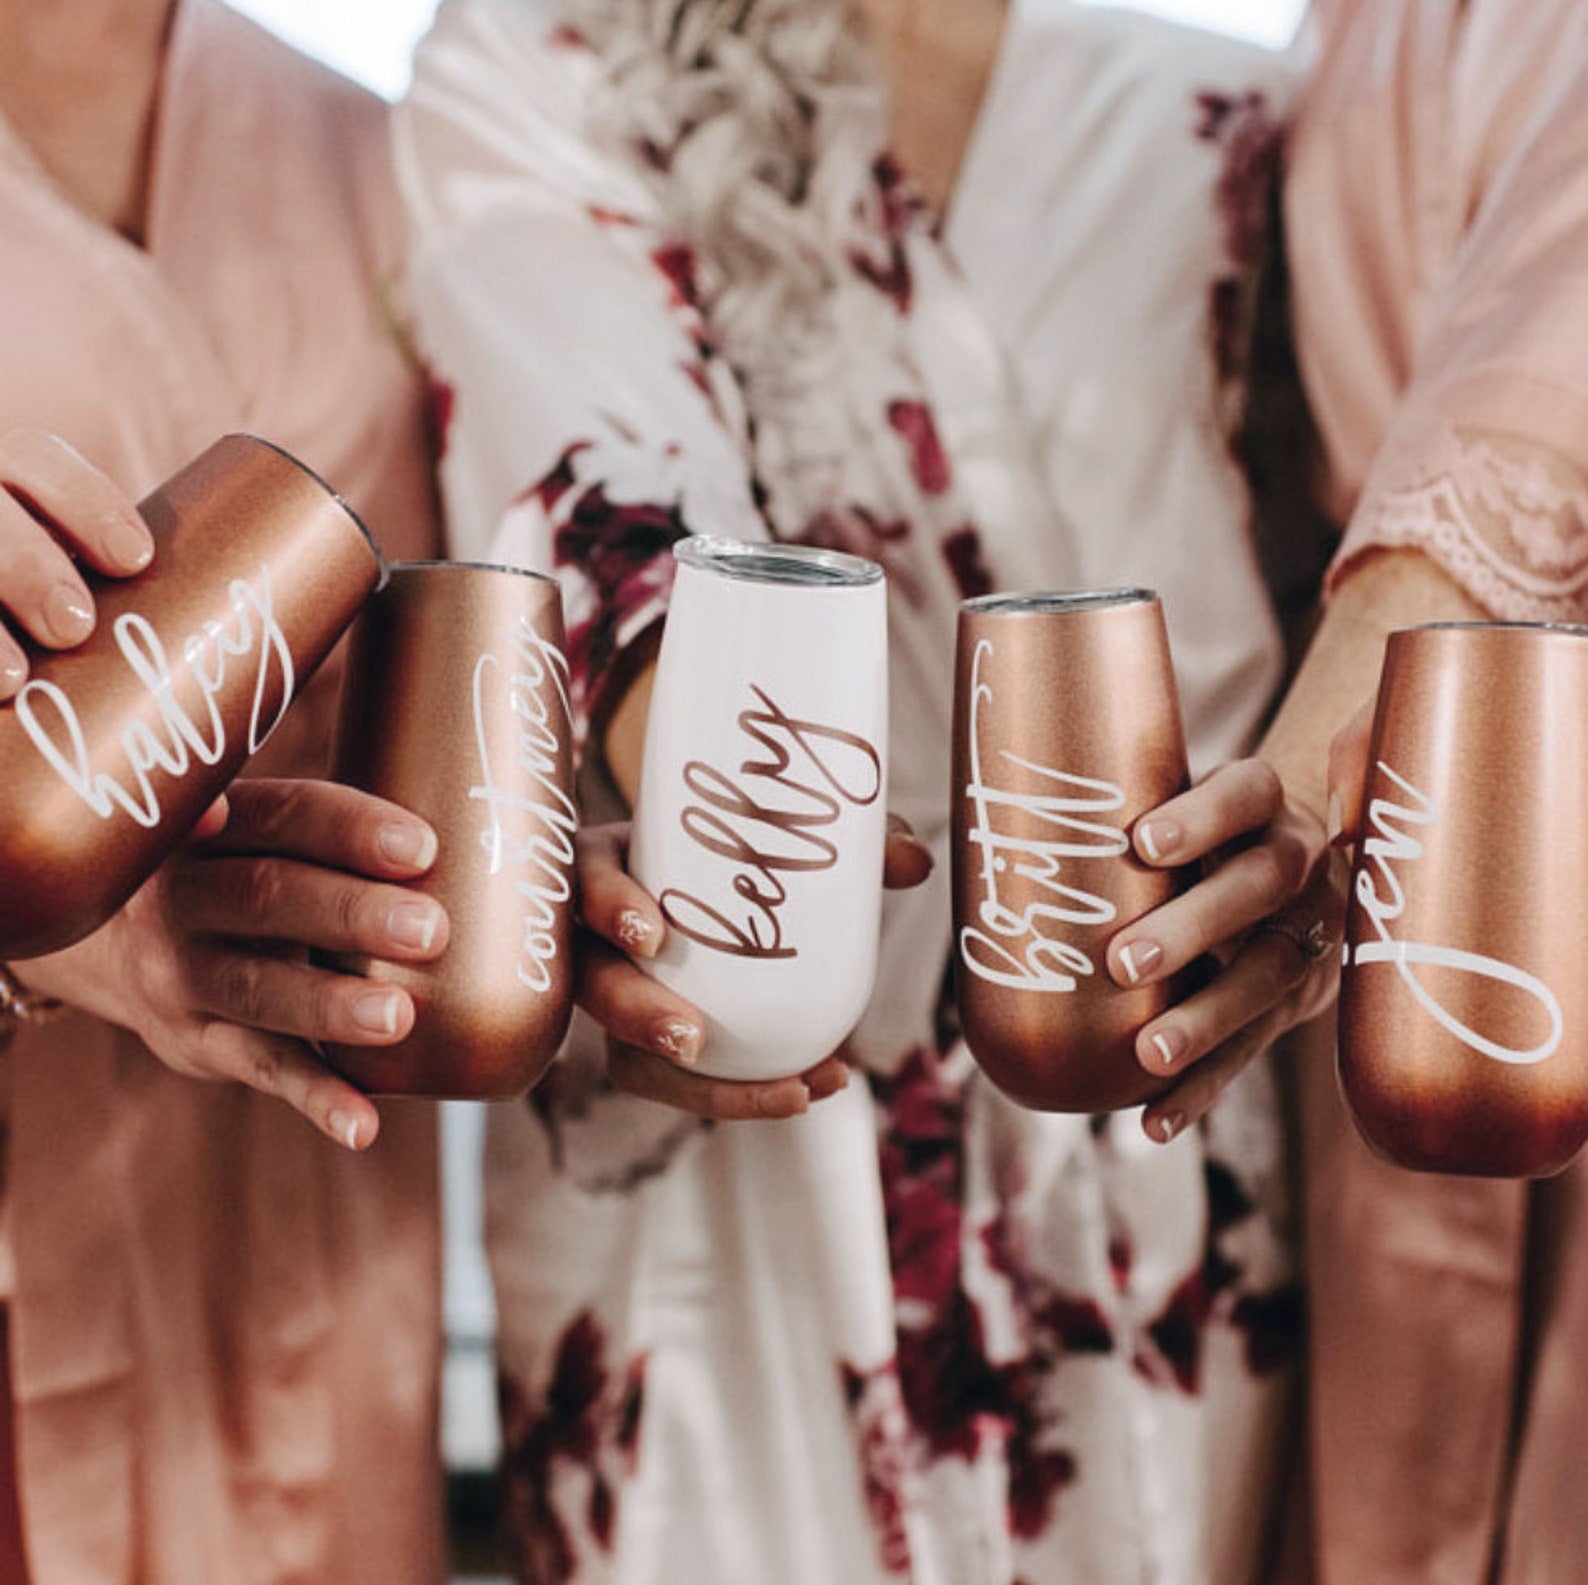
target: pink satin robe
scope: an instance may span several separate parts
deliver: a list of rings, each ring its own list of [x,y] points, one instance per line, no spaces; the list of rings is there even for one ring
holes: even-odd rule
[[[1588,594],[1588,8],[1574,0],[1337,0],[1318,7],[1322,53],[1292,144],[1286,208],[1299,354],[1326,453],[1330,506],[1350,530],[1330,580],[1336,590],[1374,547],[1425,553],[1492,614],[1508,619],[1585,619]],[[1578,1476],[1588,1432],[1588,1167],[1539,1186],[1407,1175],[1372,1158],[1349,1127],[1326,1066],[1313,1074],[1306,1106],[1312,1341],[1315,1571],[1322,1585],[1572,1585],[1588,1576],[1588,1510]],[[1511,469],[1483,441],[1497,431],[1553,453],[1551,469]],[[1478,497],[1498,504],[1475,522],[1461,502]]]
[[[17,1273],[10,1308],[22,1500],[36,1585],[430,1585],[443,1575],[435,1427],[439,1324],[434,1122],[428,1110],[388,1108],[379,1145],[363,1159],[337,1151],[282,1105],[235,1087],[206,1086],[169,1074],[128,1034],[78,1015],[18,1041],[6,1058],[12,1098],[7,1194]],[[211,0],[181,0],[162,87],[147,250],[137,249],[72,208],[12,131],[0,124],[0,425],[56,430],[138,495],[228,429],[251,429],[297,451],[357,504],[391,553],[424,554],[435,536],[419,388],[387,329],[379,302],[399,249],[383,107]],[[316,687],[266,753],[275,766],[309,771],[326,763],[328,689]]]

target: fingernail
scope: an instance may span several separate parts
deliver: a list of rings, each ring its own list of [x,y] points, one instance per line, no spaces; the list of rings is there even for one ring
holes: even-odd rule
[[[1185,1034],[1177,1028],[1170,1027],[1152,1034],[1151,1041],[1166,1068],[1172,1068],[1185,1053],[1188,1043]]]
[[[1328,845],[1334,846],[1343,833],[1343,813],[1340,799],[1337,793],[1331,792],[1328,798],[1326,817],[1326,832]]]
[[[61,643],[75,645],[87,637],[94,625],[93,612],[84,595],[76,586],[62,581],[55,585],[47,598],[45,610],[46,623],[52,636]]]
[[[362,995],[353,1003],[353,1017],[356,1024],[366,1032],[391,1036],[397,1033],[400,1002],[397,994],[390,992],[381,992]]]
[[[652,1036],[653,1050],[685,1066],[694,1066],[698,1060],[704,1034],[698,1027],[683,1019],[671,1018],[658,1025]]]
[[[615,933],[618,944],[628,953],[648,958],[654,956],[659,947],[661,930],[639,910],[630,908],[622,911],[618,917]]]
[[[395,904],[388,917],[387,933],[391,941],[400,946],[427,952],[432,949],[441,920],[441,912],[435,905],[421,900]]]
[[[820,1085],[806,1084],[807,1092],[814,1101],[828,1098],[847,1088],[849,1083],[849,1072],[847,1066],[841,1066],[829,1076],[824,1078]]]
[[[1159,821],[1142,825],[1138,830],[1139,839],[1149,858],[1154,862],[1163,862],[1183,840],[1183,831],[1177,823],[1170,821]]]
[[[393,864],[420,871],[428,870],[437,858],[438,843],[434,832],[427,826],[418,823],[390,822],[381,827],[378,839],[379,848],[384,857]]]
[[[1167,1145],[1177,1136],[1185,1124],[1186,1119],[1184,1111],[1174,1110],[1164,1115],[1158,1122],[1158,1138],[1161,1143]]]
[[[333,1110],[328,1120],[330,1130],[349,1150],[357,1150],[359,1146],[360,1131],[357,1120],[339,1110]]]
[[[1120,960],[1131,983],[1138,983],[1146,976],[1152,973],[1163,959],[1163,950],[1158,943],[1146,940],[1139,940],[1120,948]]]
[[[154,547],[148,531],[142,520],[117,515],[107,524],[106,535],[109,550],[117,561],[135,571],[140,571],[148,566],[154,555]]]
[[[15,655],[8,654],[0,658],[0,678],[10,685],[20,685],[28,676],[28,667],[25,659]]]

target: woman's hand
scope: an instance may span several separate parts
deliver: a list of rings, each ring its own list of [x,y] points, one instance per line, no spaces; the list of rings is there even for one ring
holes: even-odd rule
[[[658,904],[626,871],[628,825],[612,824],[580,832],[578,868],[582,934],[577,996],[580,1004],[609,1033],[610,1075],[617,1086],[636,1095],[713,1119],[783,1118],[797,1115],[848,1085],[848,1066],[837,1053],[801,1075],[765,1082],[730,1082],[690,1072],[709,1036],[707,1021],[700,1011],[639,969],[632,960],[654,958],[665,940],[666,927]],[[932,869],[932,857],[901,819],[890,817],[883,884],[898,890],[921,884]]]
[[[38,431],[17,430],[0,437],[0,605],[16,628],[44,647],[63,650],[81,644],[94,629],[94,604],[73,557],[104,575],[125,577],[146,568],[155,553],[152,539],[132,500],[64,441]],[[0,702],[13,697],[25,682],[29,671],[25,653],[5,624],[0,621]]]
[[[1343,862],[1333,862],[1322,823],[1287,800],[1278,774],[1262,760],[1250,759],[1224,766],[1195,788],[1142,817],[1133,830],[1133,848],[1143,863],[1165,869],[1214,860],[1201,882],[1121,931],[1109,945],[1109,973],[1118,985],[1129,988],[1161,981],[1209,955],[1223,964],[1210,982],[1145,1026],[1137,1038],[1136,1058],[1150,1073],[1178,1080],[1146,1109],[1142,1124],[1151,1138],[1166,1143],[1206,1113],[1227,1083],[1278,1034],[1320,1012],[1335,992],[1345,891]]]
[[[328,1069],[309,1044],[319,1040],[374,1047],[397,1043],[411,1030],[415,1012],[407,992],[309,965],[310,950],[344,951],[409,962],[434,961],[446,947],[449,920],[439,902],[392,883],[415,880],[432,866],[438,845],[430,826],[395,806],[352,789],[317,781],[256,779],[233,783],[224,831],[175,855],[110,924],[75,948],[19,965],[26,985],[135,1031],[167,1066],[190,1077],[239,1082],[285,1101],[343,1147],[362,1150],[375,1140],[380,1120],[371,1101]]]

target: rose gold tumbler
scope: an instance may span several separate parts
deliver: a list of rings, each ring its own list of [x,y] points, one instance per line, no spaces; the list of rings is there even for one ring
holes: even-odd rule
[[[140,509],[155,538],[155,558],[143,575],[124,581],[90,579],[99,611],[95,632],[83,646],[61,654],[28,646],[30,679],[0,714],[0,959],[27,958],[66,947],[96,929],[130,898],[262,744],[381,578],[381,557],[357,518],[317,476],[270,444],[237,434],[221,440],[143,502]]]
[[[1182,981],[1123,991],[1108,976],[1104,954],[1113,935],[1181,889],[1187,877],[1147,868],[1129,850],[1133,822],[1189,785],[1183,731],[1160,602],[1149,590],[994,596],[967,602],[960,611],[953,755],[953,878],[956,990],[966,1041],[989,1077],[1015,1100],[1043,1111],[1092,1112],[1136,1105],[1163,1088],[1134,1058],[1134,1037],[1145,1023],[1185,992]]]
[[[1560,1171],[1588,1138],[1588,937],[1583,921],[1588,889],[1588,629],[1504,624],[1441,624],[1394,633],[1388,643],[1373,735],[1364,817],[1352,885],[1340,1009],[1339,1071],[1346,1099],[1366,1140],[1387,1159],[1416,1170],[1495,1176],[1538,1176]]]
[[[559,590],[554,580],[514,569],[451,563],[399,564],[355,630],[342,716],[337,778],[401,805],[431,822],[440,840],[433,871],[414,884],[446,905],[451,923],[450,943],[439,963],[419,966],[346,958],[341,967],[407,989],[416,1004],[416,1026],[403,1043],[381,1049],[329,1046],[327,1056],[342,1073],[370,1093],[486,1100],[522,1094],[543,1074],[564,1039],[572,1008],[573,865],[577,820],[573,795],[568,683]]]

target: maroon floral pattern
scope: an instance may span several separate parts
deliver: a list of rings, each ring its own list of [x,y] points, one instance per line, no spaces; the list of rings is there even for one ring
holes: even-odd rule
[[[644,613],[662,614],[675,570],[670,547],[688,532],[678,504],[611,502],[602,483],[580,481],[577,470],[579,458],[595,444],[589,440],[571,443],[551,470],[519,499],[536,505],[552,525],[554,563],[579,592],[569,600],[567,647],[577,737],[584,742],[593,715],[597,714],[614,663]]]
[[[426,421],[433,455],[438,465],[446,457],[456,405],[456,387],[427,368],[424,372],[426,399]]]
[[[1271,111],[1266,94],[1256,90],[1234,95],[1205,89],[1196,96],[1196,137],[1218,148],[1223,163],[1213,192],[1228,269],[1210,287],[1210,309],[1215,368],[1221,385],[1237,382],[1245,372],[1252,286],[1268,233],[1269,213],[1282,165],[1285,126]]]
[[[891,1361],[876,1370],[862,1371],[846,1363],[840,1366],[845,1399],[857,1436],[866,1505],[878,1537],[880,1560],[888,1571],[907,1576],[912,1563],[906,1516],[914,1505],[918,1471],[902,1401],[896,1363]]]
[[[918,230],[926,208],[915,188],[909,183],[897,161],[890,155],[883,155],[875,162],[870,231],[875,234],[865,245],[857,244],[849,250],[849,261],[858,274],[891,300],[899,315],[909,314],[914,298],[914,282],[907,249],[908,238]]]
[[[1025,1352],[1011,1362],[991,1359],[978,1306],[965,1286],[963,1207],[966,1085],[945,1083],[938,1055],[920,1047],[892,1079],[872,1079],[879,1106],[883,1185],[898,1327],[897,1369],[907,1412],[926,1459],[974,1460],[996,1438],[1008,1470],[1011,1531],[1022,1539],[1039,1535],[1053,1522],[1059,1494],[1079,1473],[1074,1452],[1055,1442],[1056,1418],[1044,1403],[1044,1387],[1066,1353],[1107,1353],[1114,1347],[1109,1325],[1096,1305],[1083,1298],[1062,1294],[1018,1260],[1007,1226],[997,1221],[981,1235],[994,1267],[1013,1279],[1028,1337]]]
[[[888,405],[887,421],[908,447],[914,476],[922,492],[929,496],[943,495],[952,485],[952,473],[948,455],[939,437],[930,409],[923,402],[914,400],[896,400]]]
[[[943,537],[941,550],[961,599],[975,598],[994,592],[995,585],[979,533],[973,525],[966,525]]]
[[[518,1578],[540,1585],[568,1585],[578,1574],[581,1543],[611,1552],[617,1511],[616,1487],[637,1460],[643,1410],[645,1361],[639,1356],[616,1376],[607,1362],[605,1333],[591,1312],[583,1311],[568,1325],[557,1348],[550,1379],[539,1403],[530,1403],[513,1380],[504,1376],[499,1387],[504,1449],[502,1460],[505,1525]]]

